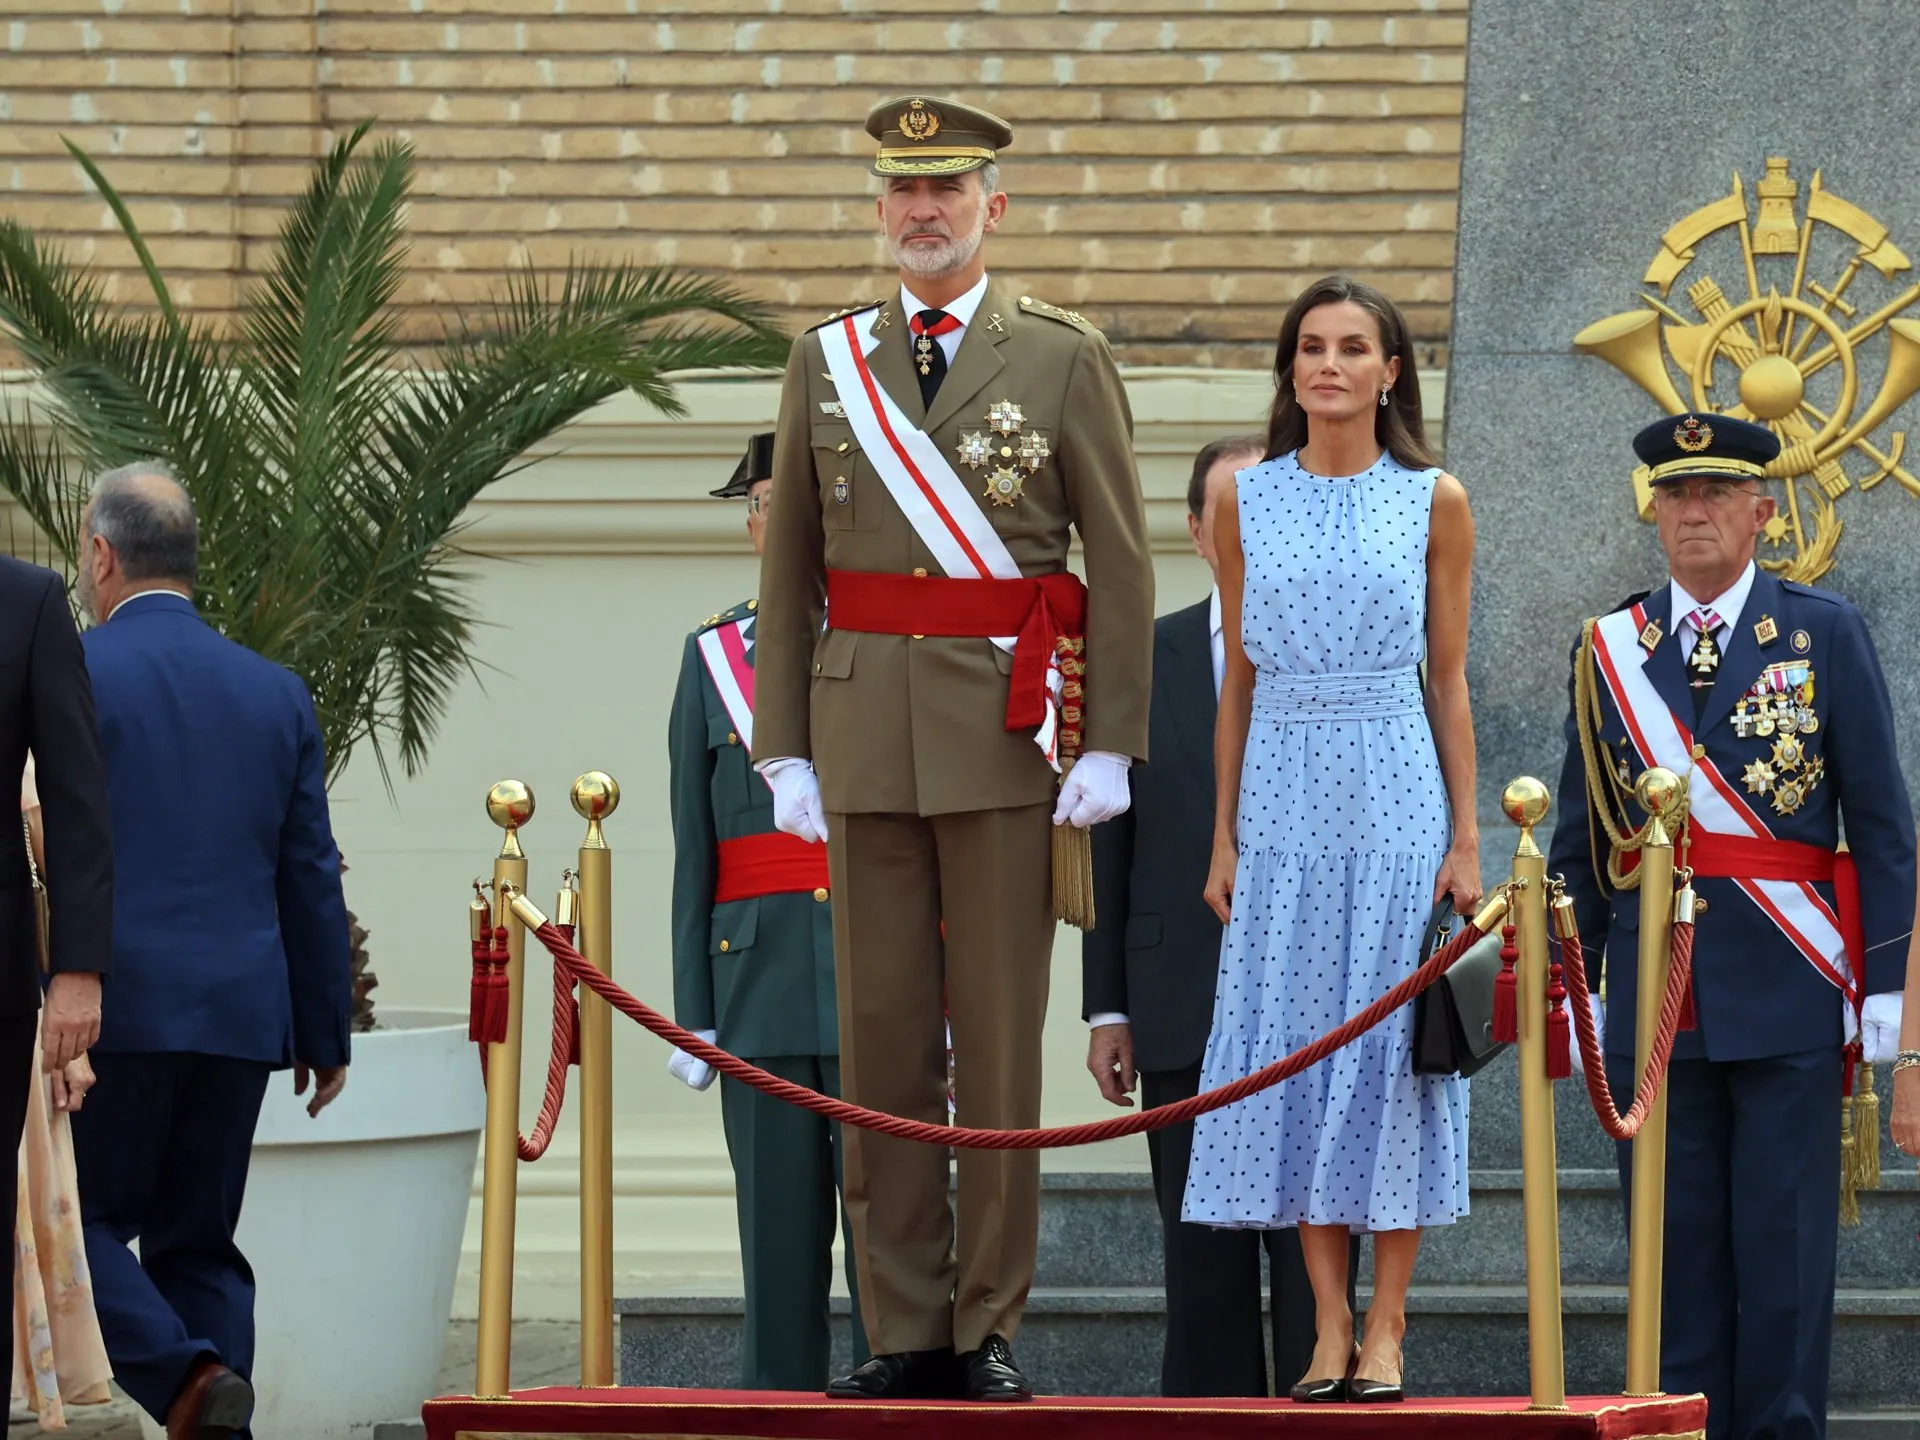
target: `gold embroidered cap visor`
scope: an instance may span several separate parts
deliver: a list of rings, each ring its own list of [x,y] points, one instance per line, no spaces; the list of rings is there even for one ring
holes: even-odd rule
[[[867,116],[866,132],[881,144],[870,170],[878,176],[946,176],[970,172],[996,160],[999,150],[1011,147],[1013,135],[1007,123],[991,113],[956,101],[909,95],[878,104]]]

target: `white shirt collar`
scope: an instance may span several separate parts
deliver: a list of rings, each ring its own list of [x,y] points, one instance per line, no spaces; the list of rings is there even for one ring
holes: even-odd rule
[[[1704,608],[1712,609],[1729,629],[1736,627],[1748,598],[1756,576],[1756,564],[1751,560],[1738,579],[1721,595],[1707,601],[1699,600],[1689,595],[1676,579],[1670,580],[1673,622],[1677,628],[1693,610]]]
[[[1222,635],[1223,628],[1221,596],[1217,584],[1211,592],[1209,606],[1209,617],[1210,635],[1217,637]]]
[[[137,591],[128,595],[115,605],[106,618],[109,621],[127,605],[136,600],[158,595],[166,595],[191,602],[190,598],[173,589],[159,587]]]
[[[969,325],[983,298],[989,279],[984,273],[980,280],[964,294],[943,307],[932,307],[913,295],[903,281],[900,291],[901,305],[909,319],[920,311],[933,308],[943,308],[944,312],[958,320],[963,328]]]

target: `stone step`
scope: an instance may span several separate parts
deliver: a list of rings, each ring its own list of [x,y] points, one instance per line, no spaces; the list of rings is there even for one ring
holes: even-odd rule
[[[1904,1408],[1889,1408],[1869,1411],[1831,1412],[1828,1417],[1828,1440],[1920,1440],[1920,1409]]]
[[[1035,1289],[1015,1348],[1038,1387],[1056,1394],[1134,1395],[1155,1393],[1165,1324],[1164,1296],[1153,1287]],[[1512,1395],[1524,1393],[1528,1384],[1525,1292],[1521,1286],[1422,1284],[1410,1294],[1406,1363],[1409,1385],[1421,1395]],[[1832,1391],[1834,1409],[1894,1425],[1920,1397],[1910,1360],[1920,1342],[1920,1288],[1869,1290],[1848,1287],[1837,1296]],[[739,1297],[644,1297],[618,1302],[622,1384],[722,1387],[738,1384],[738,1340],[743,1304]],[[1624,1362],[1625,1290],[1618,1285],[1569,1285],[1562,1291],[1568,1392],[1601,1395],[1619,1390]],[[848,1363],[847,1302],[835,1299],[836,1368]],[[1900,1431],[1877,1428],[1860,1434],[1891,1437]]]
[[[1037,1285],[1052,1288],[1155,1286],[1162,1281],[1159,1218],[1148,1175],[1051,1172],[1043,1176]],[[1429,1228],[1423,1240],[1418,1277],[1431,1284],[1520,1283],[1525,1279],[1522,1178],[1518,1169],[1490,1169],[1471,1172],[1472,1213],[1453,1226]],[[1837,1260],[1840,1285],[1864,1288],[1920,1286],[1920,1192],[1911,1166],[1883,1174],[1882,1189],[1861,1195],[1861,1225],[1841,1228]],[[1563,1169],[1558,1177],[1561,1262],[1563,1283],[1624,1283],[1626,1260],[1626,1221],[1614,1169]],[[1371,1246],[1362,1246],[1362,1279],[1370,1275]]]

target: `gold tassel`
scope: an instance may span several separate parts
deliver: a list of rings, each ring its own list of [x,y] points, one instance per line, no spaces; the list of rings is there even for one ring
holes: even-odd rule
[[[1083,931],[1093,929],[1096,923],[1092,873],[1091,830],[1065,823],[1052,827],[1052,863],[1055,913],[1059,919]]]
[[[1840,1172],[1839,1219],[1842,1226],[1854,1226],[1860,1223],[1854,1156],[1856,1131],[1854,1120],[1855,1101],[1851,1095],[1842,1099],[1842,1131],[1840,1153]]]
[[[1854,1103],[1854,1176],[1857,1190],[1878,1190],[1881,1180],[1880,1149],[1880,1102],[1875,1088],[1874,1067],[1864,1062],[1859,1066]]]

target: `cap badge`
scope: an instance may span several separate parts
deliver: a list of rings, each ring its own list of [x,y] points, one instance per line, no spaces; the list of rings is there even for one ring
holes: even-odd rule
[[[1695,416],[1690,416],[1675,427],[1673,439],[1675,443],[1684,453],[1697,454],[1711,446],[1714,436],[1713,427]]]
[[[909,108],[900,115],[898,123],[902,133],[909,139],[917,142],[932,139],[938,134],[941,124],[938,114],[928,108],[923,100],[915,99],[910,102]]]

